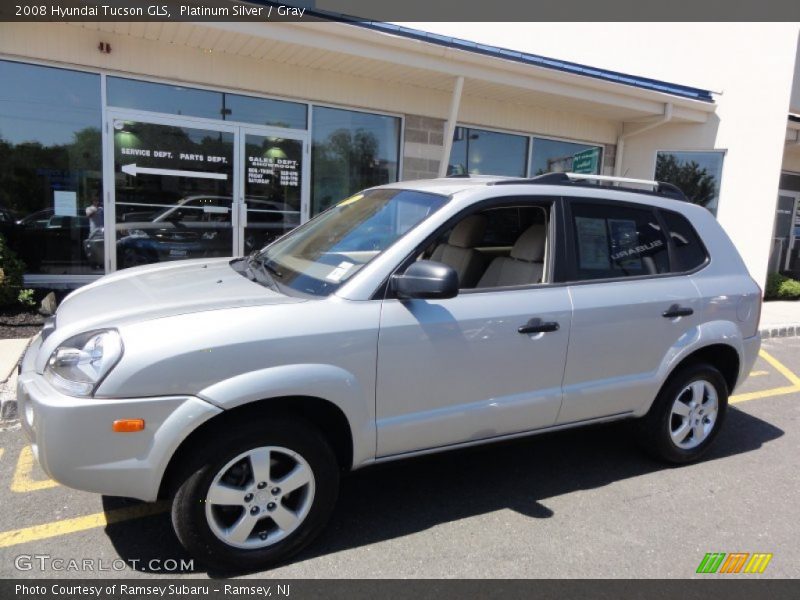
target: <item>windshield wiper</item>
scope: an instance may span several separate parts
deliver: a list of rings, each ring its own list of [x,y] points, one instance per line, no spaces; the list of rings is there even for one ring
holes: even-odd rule
[[[267,285],[267,286],[276,291],[280,291],[276,281],[276,276],[279,280],[283,276],[281,272],[276,269],[265,259],[258,258],[257,252],[253,252],[246,258],[247,269],[255,275],[254,271],[256,268]]]
[[[283,273],[273,266],[272,262],[266,259],[259,260],[259,264],[275,277],[282,279],[283,277]]]

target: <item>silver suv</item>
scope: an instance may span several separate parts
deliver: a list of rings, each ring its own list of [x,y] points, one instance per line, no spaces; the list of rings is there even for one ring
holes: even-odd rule
[[[267,565],[296,553],[320,532],[334,508],[341,473],[386,461],[599,422],[635,418],[639,441],[656,457],[674,463],[692,462],[709,449],[724,420],[729,394],[747,377],[759,349],[760,291],[728,237],[707,209],[674,199],[683,195],[670,185],[632,180],[605,182],[599,177],[558,174],[531,179],[457,178],[390,184],[355,194],[255,254],[237,259],[201,259],[121,270],[72,293],[32,343],[22,362],[18,391],[23,427],[44,470],[57,481],[78,489],[145,500],[173,498],[172,519],[178,538],[192,554],[209,564],[244,569]]]

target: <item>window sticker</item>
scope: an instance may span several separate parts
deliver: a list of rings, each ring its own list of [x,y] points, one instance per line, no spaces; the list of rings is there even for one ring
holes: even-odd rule
[[[364,193],[360,194],[357,194],[339,202],[336,207],[343,207],[356,202],[364,197]]]
[[[656,250],[663,247],[664,243],[660,238],[660,229],[654,226],[650,236],[646,228],[643,232],[638,232],[635,220],[617,220],[609,219],[609,224],[612,234],[612,250],[611,259],[617,264],[626,268],[643,268],[641,258],[654,254]]]
[[[343,261],[326,276],[326,280],[336,283],[340,282],[343,278],[350,270],[354,265],[354,263]]]
[[[640,247],[636,221],[627,219],[608,219],[608,224],[611,236],[611,252],[610,257],[613,262],[618,265],[625,268],[641,268],[641,262],[640,257],[642,250],[636,250]]]
[[[605,219],[582,217],[575,217],[575,222],[579,253],[580,269],[602,269],[606,270],[610,268],[609,259],[609,247]]]

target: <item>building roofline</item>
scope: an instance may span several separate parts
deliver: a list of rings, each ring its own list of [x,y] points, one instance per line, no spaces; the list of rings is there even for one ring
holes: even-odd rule
[[[343,17],[338,21],[348,24],[450,48],[484,55],[562,72],[673,95],[709,103],[714,103],[712,91],[619,72],[508,49],[414,29],[389,23],[357,20]]]
[[[692,100],[714,104],[712,92],[704,89],[619,72],[509,49],[429,32],[385,22],[371,21],[352,16],[315,9],[305,9],[308,16],[358,27],[386,34],[394,35],[442,47],[459,50],[552,70],[646,90],[668,94]],[[272,0],[247,0],[256,4],[270,4]]]

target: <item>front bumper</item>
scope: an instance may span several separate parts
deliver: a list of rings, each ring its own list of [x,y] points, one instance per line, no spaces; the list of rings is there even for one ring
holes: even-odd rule
[[[53,479],[69,487],[109,495],[130,497],[148,501],[156,500],[164,472],[170,459],[182,441],[200,424],[223,411],[195,396],[180,396],[108,399],[78,398],[65,395],[55,389],[32,368],[42,340],[38,336],[30,346],[22,362],[17,388],[18,407],[23,429],[42,468]],[[145,420],[145,430],[133,433],[116,433],[112,431],[113,420],[134,418]]]

